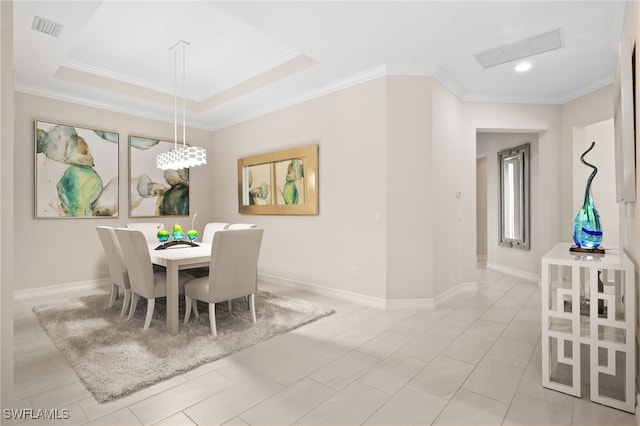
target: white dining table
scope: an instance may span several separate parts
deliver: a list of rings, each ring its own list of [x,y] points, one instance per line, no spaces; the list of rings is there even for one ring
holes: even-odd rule
[[[156,250],[160,243],[149,243],[149,252],[152,263],[166,267],[167,294],[166,299],[166,307],[167,329],[168,333],[172,335],[177,335],[179,331],[179,310],[178,306],[179,298],[179,291],[178,278],[179,270],[208,266],[210,264],[211,248],[211,244],[197,241],[198,247],[193,247],[185,245],[180,245],[160,250]]]

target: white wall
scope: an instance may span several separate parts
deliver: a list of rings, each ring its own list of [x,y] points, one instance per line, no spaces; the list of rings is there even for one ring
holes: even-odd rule
[[[619,247],[619,207],[615,199],[615,189],[616,185],[615,172],[615,155],[613,118],[601,122],[581,127],[574,127],[573,148],[573,207],[575,216],[583,204],[587,179],[593,170],[580,162],[580,156],[591,146],[592,140],[596,142],[595,147],[584,157],[586,161],[596,166],[598,171],[592,183],[591,192],[596,208],[599,212],[603,233],[602,247]]]
[[[20,278],[15,284],[15,290],[28,289],[71,283],[91,281],[107,278],[108,274],[105,258],[95,229],[97,225],[124,226],[130,221],[148,221],[152,219],[140,219],[130,220],[128,216],[128,190],[127,179],[120,179],[119,186],[120,214],[118,218],[48,219],[34,220],[34,119],[119,132],[119,176],[129,177],[128,148],[128,135],[132,134],[173,141],[173,125],[123,114],[22,93],[16,93],[15,167],[13,178],[13,186],[16,196],[13,204],[17,237],[13,243],[16,270],[20,271]],[[211,195],[214,191],[209,183],[209,171],[205,168],[195,168],[191,170],[190,195],[190,212],[198,214],[196,225],[202,230],[206,221],[212,217]],[[190,128],[187,133],[189,142],[203,146],[210,145],[210,132]],[[183,224],[192,222],[190,218],[176,217],[159,220],[168,227],[177,219]]]
[[[524,272],[525,277],[529,274],[540,275],[540,263],[539,218],[539,175],[538,152],[538,135],[534,133],[504,133],[480,132],[477,136],[477,155],[487,157],[486,173],[487,183],[487,198],[486,202],[487,216],[486,230],[487,234],[487,266],[506,270],[513,269]],[[530,250],[525,250],[501,246],[498,244],[499,238],[499,179],[498,152],[521,145],[526,143],[530,143],[530,196],[529,200],[530,212]]]
[[[587,126],[605,121],[613,117],[613,84],[564,104],[561,108],[562,125],[561,134],[562,140],[559,160],[562,165],[560,172],[560,178],[557,183],[561,189],[561,193],[565,195],[559,199],[562,241],[572,242],[573,226],[573,221],[577,212],[577,207],[574,202],[574,167],[584,149],[579,153],[574,152],[573,140],[584,141],[586,136],[584,132]],[[575,185],[582,185],[582,192],[584,196],[584,187],[586,180],[578,182]]]
[[[475,211],[476,207],[475,190],[475,144],[470,144],[465,140],[462,123],[464,122],[464,104],[436,80],[433,89],[433,152],[432,157],[433,197],[429,207],[434,213],[433,226],[435,230],[433,243],[434,247],[434,293],[437,297],[459,284],[475,282],[476,272],[476,234]]]
[[[388,87],[387,104],[388,110],[387,141],[387,158],[386,165],[388,177],[387,243],[388,241],[387,276],[386,284],[389,298],[434,298],[435,263],[434,254],[435,229],[434,222],[437,216],[437,209],[434,209],[435,199],[434,144],[432,132],[432,112],[433,79],[421,77],[389,77],[387,81]]]
[[[475,271],[475,245],[469,245],[468,235],[475,232],[474,216],[475,206],[475,145],[466,145],[460,131],[463,109],[462,102],[431,77],[389,77],[374,80],[253,120],[214,133],[214,182],[221,182],[224,176],[235,175],[236,158],[308,143],[318,143],[320,154],[320,215],[313,217],[239,216],[237,212],[237,193],[235,185],[221,188],[221,202],[214,205],[215,220],[255,222],[266,229],[260,260],[261,273],[307,284],[379,298],[392,299],[431,299],[463,282],[473,282]],[[382,222],[374,222],[375,212],[381,212]],[[352,267],[358,268],[358,277],[351,277]]]
[[[0,242],[0,349],[0,410],[14,407],[13,394],[14,361],[13,352],[13,294],[15,271],[14,265],[15,255],[13,251],[13,245],[15,233],[13,207],[14,192],[13,188],[14,115],[13,68],[13,2],[3,0],[0,4],[0,30],[2,35],[0,39],[0,107],[2,113],[0,117],[0,174],[1,178],[0,221],[2,232],[2,238]]]
[[[386,232],[387,214],[386,80],[380,78],[233,126],[215,132],[208,170],[212,173],[211,179],[215,192],[212,204],[214,219],[218,221],[255,223],[265,229],[259,262],[260,273],[312,285],[379,298],[386,298],[385,282],[387,274]],[[319,216],[271,216],[239,215],[237,203],[238,196],[236,182],[238,158],[313,143],[319,145]],[[374,222],[374,212],[381,212],[382,222]],[[352,267],[357,268],[357,277],[351,278]]]

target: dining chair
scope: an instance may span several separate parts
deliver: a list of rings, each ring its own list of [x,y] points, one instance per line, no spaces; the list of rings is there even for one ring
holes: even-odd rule
[[[227,229],[230,224],[228,223],[215,222],[211,222],[206,224],[203,232],[202,238],[202,242],[211,244],[213,240],[213,236],[216,231]],[[207,276],[209,272],[209,266],[203,266],[205,267],[194,268],[190,269],[190,273],[196,277],[200,277]]]
[[[116,228],[114,231],[120,244],[125,262],[127,267],[132,294],[131,299],[131,304],[128,319],[132,318],[136,308],[139,297],[141,296],[147,299],[147,311],[144,326],[144,330],[149,327],[153,314],[155,306],[155,299],[159,297],[166,297],[167,291],[166,272],[154,272],[153,267],[149,253],[149,247],[144,235],[141,231],[125,228]],[[195,278],[186,272],[180,271],[178,276],[179,286],[179,293],[184,295],[184,283]]]
[[[248,229],[257,228],[257,225],[255,224],[241,223],[237,223],[229,225],[227,229]]]
[[[129,229],[133,229],[141,231],[144,235],[148,243],[159,243],[159,240],[157,238],[157,234],[158,230],[163,228],[165,224],[158,222],[136,222],[132,223],[129,223],[125,226]],[[165,272],[166,268],[163,266],[154,264],[153,267],[154,272]]]
[[[142,232],[146,238],[147,242],[151,243],[158,242],[157,235],[158,230],[164,227],[164,224],[159,222],[135,222],[133,223],[127,223],[126,227],[130,229],[138,230]]]
[[[118,241],[113,228],[105,226],[97,226],[96,228],[106,256],[111,282],[111,293],[108,307],[111,308],[114,304],[118,296],[119,289],[124,290],[124,298],[120,316],[124,315],[129,307],[131,298],[131,289],[127,270]]]
[[[217,336],[215,313],[215,303],[226,301],[245,296],[249,296],[249,307],[253,323],[257,322],[255,306],[255,296],[257,289],[257,266],[261,243],[264,229],[259,228],[252,229],[222,230],[214,233],[209,271],[209,276],[197,278],[185,284],[185,297],[186,307],[184,323],[188,323],[193,305],[195,315],[198,319],[197,301],[202,301],[208,303],[211,332],[214,336]]]
[[[212,243],[213,239],[213,235],[216,231],[226,229],[231,225],[228,223],[215,222],[211,222],[206,224],[203,233],[202,238],[202,242],[208,243]]]

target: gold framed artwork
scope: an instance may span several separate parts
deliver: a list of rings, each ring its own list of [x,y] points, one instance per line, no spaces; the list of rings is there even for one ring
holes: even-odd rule
[[[240,214],[291,215],[318,215],[318,144],[304,146],[238,159],[238,198]]]

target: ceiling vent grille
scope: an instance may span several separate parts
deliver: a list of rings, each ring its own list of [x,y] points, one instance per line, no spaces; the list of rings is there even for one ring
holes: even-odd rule
[[[58,37],[64,25],[55,22],[36,16],[35,15],[31,28],[36,31],[50,35],[56,37]]]
[[[509,62],[553,50],[563,47],[562,37],[560,28],[534,36],[509,44],[492,49],[487,50],[474,55],[480,64],[485,68],[487,68]]]

